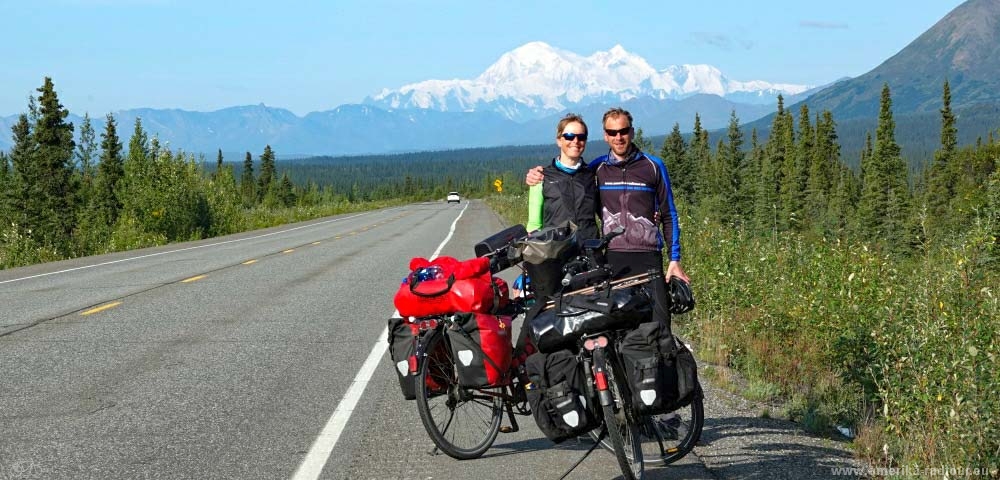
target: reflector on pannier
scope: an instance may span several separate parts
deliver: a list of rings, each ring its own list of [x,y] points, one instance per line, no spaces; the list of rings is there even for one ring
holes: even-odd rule
[[[480,387],[494,385],[502,381],[505,374],[509,369],[512,358],[511,317],[479,313],[464,313],[455,315],[453,326],[446,330],[457,370],[459,384],[469,387]]]

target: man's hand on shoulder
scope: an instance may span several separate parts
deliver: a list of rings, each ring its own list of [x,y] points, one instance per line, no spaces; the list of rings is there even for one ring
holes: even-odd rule
[[[528,170],[525,181],[528,186],[533,186],[538,184],[542,182],[544,178],[544,174],[542,172],[543,166],[537,166],[533,168]]]

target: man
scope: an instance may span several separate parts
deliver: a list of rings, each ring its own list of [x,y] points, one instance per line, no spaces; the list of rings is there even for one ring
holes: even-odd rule
[[[608,249],[607,260],[614,270],[617,277],[639,274],[651,269],[663,271],[663,248],[669,244],[669,262],[664,277],[666,281],[675,276],[686,282],[691,282],[681,266],[679,223],[668,174],[662,160],[639,150],[632,142],[634,138],[633,119],[629,112],[620,108],[611,108],[603,117],[604,140],[610,145],[609,153],[592,161],[589,165],[595,172],[600,194],[602,225],[605,234],[621,224],[626,232],[612,241]],[[526,174],[526,182],[531,186],[543,180],[542,167],[535,167]],[[660,219],[670,219],[662,223],[662,231]]]

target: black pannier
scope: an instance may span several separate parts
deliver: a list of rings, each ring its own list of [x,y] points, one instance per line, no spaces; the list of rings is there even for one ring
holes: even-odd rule
[[[388,336],[390,355],[405,400],[412,400],[416,398],[416,374],[410,375],[410,358],[415,352],[419,330],[401,317],[393,317],[388,320]]]
[[[559,443],[569,438],[584,434],[600,425],[599,418],[594,412],[598,405],[588,393],[585,373],[582,365],[574,354],[564,350],[549,354],[535,353],[528,357],[525,367],[531,383],[526,386],[528,402],[537,425],[544,435],[555,443]]]
[[[698,393],[697,366],[692,353],[663,323],[655,321],[640,325],[623,337],[617,350],[622,357],[631,392],[633,407],[641,414],[660,414],[673,411],[690,404]]]
[[[599,291],[595,293],[563,296],[555,300],[555,306],[538,314],[528,322],[532,341],[540,352],[552,352],[566,348],[574,348],[576,340],[586,334],[615,329],[628,329],[650,320],[652,313],[652,304],[645,290],[641,287]]]

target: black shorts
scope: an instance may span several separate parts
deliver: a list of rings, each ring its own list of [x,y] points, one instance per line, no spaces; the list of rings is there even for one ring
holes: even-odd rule
[[[662,274],[664,271],[662,252],[630,252],[608,251],[606,255],[607,262],[611,267],[614,274],[614,278],[621,278],[635,275],[645,273],[650,269],[654,269]]]

